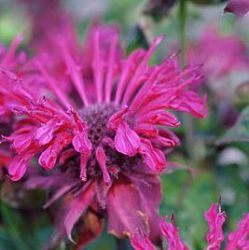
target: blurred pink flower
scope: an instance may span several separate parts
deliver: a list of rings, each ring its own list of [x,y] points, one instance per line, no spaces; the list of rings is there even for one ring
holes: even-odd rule
[[[233,71],[240,70],[247,70],[249,65],[249,60],[247,54],[247,49],[244,41],[237,36],[233,35],[221,35],[217,28],[213,26],[205,29],[199,41],[192,43],[188,50],[187,57],[189,64],[202,64],[205,77],[210,80],[216,78],[225,76],[229,73]]]
[[[22,35],[17,35],[13,40],[8,49],[1,44],[0,45],[0,83],[1,81],[0,88],[0,135],[4,134],[7,135],[11,133],[12,123],[11,103],[9,101],[8,97],[5,95],[6,91],[6,86],[10,84],[9,77],[15,75],[9,71],[14,71],[17,76],[22,78],[25,73],[24,65],[26,64],[27,58],[26,53],[23,51],[17,53],[17,49],[22,41]],[[4,174],[4,168],[8,165],[12,158],[12,154],[9,151],[6,145],[1,145],[0,154],[0,181],[4,177],[3,172]],[[0,138],[0,145],[2,141]]]
[[[231,12],[237,15],[238,16],[242,17],[247,14],[247,13],[249,10],[249,0],[230,0],[226,7],[225,8],[225,12]]]
[[[133,239],[133,244],[146,244],[150,238],[155,244],[160,244],[160,236],[158,210],[161,199],[160,181],[157,176],[166,166],[165,149],[179,145],[179,140],[169,128],[179,126],[180,122],[170,111],[186,112],[198,117],[204,117],[206,113],[205,98],[201,99],[191,88],[192,84],[200,80],[199,67],[191,67],[180,70],[174,58],[170,58],[155,66],[149,66],[150,57],[163,38],[155,38],[148,51],[139,48],[125,59],[118,41],[118,30],[114,26],[94,25],[90,31],[83,50],[73,54],[68,43],[58,39],[58,51],[65,67],[64,82],[72,87],[65,90],[58,81],[58,71],[48,69],[47,62],[37,57],[34,64],[40,72],[39,77],[44,84],[37,90],[36,96],[29,92],[29,88],[25,87],[25,77],[22,81],[13,75],[7,75],[11,84],[5,86],[3,91],[17,120],[12,134],[3,138],[10,143],[16,154],[8,168],[10,177],[14,181],[20,180],[24,175],[31,160],[38,155],[38,164],[46,170],[56,169],[45,175],[32,174],[26,184],[26,188],[44,188],[55,192],[45,207],[49,206],[62,197],[64,201],[57,214],[56,232],[53,239],[63,237],[64,233],[72,240],[71,231],[82,215],[92,217],[97,214],[97,220],[101,221],[104,215],[108,214],[108,232],[118,237],[128,236]],[[86,227],[87,232],[94,237],[98,234],[91,234],[92,230]],[[50,53],[47,58],[51,58],[54,54]]]
[[[70,15],[63,7],[63,0],[18,0],[24,7],[27,13],[27,16],[30,18],[31,28],[30,44],[32,45],[32,49],[35,49],[39,51],[49,51],[57,48],[56,40],[56,36],[63,36],[64,41],[72,41],[74,37],[70,37],[75,34],[73,34],[73,22]]]
[[[22,40],[22,36],[18,35],[12,42],[10,45],[9,49],[7,49],[3,46],[0,43],[0,71],[3,72],[3,70],[10,71],[10,70],[14,72],[20,77],[22,77],[22,67],[24,64],[26,60],[26,54],[23,52],[17,54],[16,51]],[[6,80],[5,75],[1,73],[0,76],[0,81],[3,82],[0,87],[0,122],[3,121],[8,121],[9,117],[10,111],[6,106],[8,102],[7,98],[4,94],[4,90],[3,89],[5,88],[4,83]]]

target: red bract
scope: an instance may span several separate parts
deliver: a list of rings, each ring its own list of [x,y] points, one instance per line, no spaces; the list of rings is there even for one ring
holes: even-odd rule
[[[225,8],[225,12],[231,12],[240,17],[243,17],[249,10],[249,1],[247,0],[230,0],[226,7]]]
[[[25,86],[25,80],[18,80],[5,88],[5,94],[11,104],[11,109],[18,118],[15,131],[4,139],[10,142],[16,154],[9,166],[9,173],[12,180],[16,181],[22,178],[31,160],[38,155],[38,163],[46,170],[56,169],[48,176],[33,176],[27,181],[26,188],[43,188],[56,191],[46,206],[50,205],[60,198],[64,200],[63,213],[58,213],[59,220],[55,238],[64,236],[65,231],[71,240],[71,230],[83,214],[96,214],[100,221],[104,215],[108,214],[108,231],[118,237],[139,235],[142,245],[150,239],[156,244],[160,244],[160,236],[158,210],[161,198],[160,182],[156,175],[166,167],[165,149],[179,145],[179,139],[170,131],[170,127],[177,127],[181,124],[171,111],[187,112],[199,118],[206,115],[205,98],[201,99],[191,88],[192,84],[200,80],[199,67],[189,67],[181,71],[174,58],[170,58],[155,66],[148,65],[151,56],[161,41],[162,37],[155,38],[148,51],[139,48],[125,59],[118,41],[118,32],[115,26],[94,25],[90,31],[83,50],[73,54],[68,43],[59,39],[56,54],[51,53],[46,56],[53,61],[54,54],[57,62],[64,65],[65,69],[59,79],[63,79],[63,84],[57,79],[58,71],[48,66],[45,60],[39,60],[39,55],[35,63],[40,79],[46,87],[38,89],[36,95],[32,95]],[[64,84],[70,88],[63,88]]]

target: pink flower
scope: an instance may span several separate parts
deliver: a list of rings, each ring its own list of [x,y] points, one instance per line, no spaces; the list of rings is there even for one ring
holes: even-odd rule
[[[205,212],[205,218],[208,224],[208,231],[206,236],[207,246],[206,250],[221,250],[221,244],[224,239],[223,231],[222,227],[225,221],[226,217],[225,212],[222,212],[220,202],[216,204],[212,204],[210,208]],[[228,241],[225,250],[235,250],[239,249],[244,250],[249,250],[249,242],[248,238],[249,234],[249,214],[246,214],[240,222],[239,222],[237,231],[233,232],[228,235]],[[161,228],[162,234],[165,238],[167,242],[169,250],[179,250],[184,249],[182,250],[189,249],[185,245],[180,239],[178,230],[175,225],[173,220],[170,224],[162,220],[161,224]]]
[[[226,76],[229,73],[238,70],[247,70],[249,63],[247,56],[245,43],[238,36],[232,35],[228,35],[224,36],[220,34],[220,33],[216,27],[207,27],[204,31],[200,39],[196,44],[192,44],[188,51],[188,60],[189,64],[202,64],[205,77],[210,80],[217,78]]]
[[[58,79],[58,71],[50,68],[44,60],[36,59],[35,65],[40,74],[40,80],[43,84],[36,95],[31,94],[23,81],[19,79],[5,87],[5,94],[9,101],[17,119],[14,132],[4,139],[10,142],[16,154],[9,166],[9,175],[14,182],[20,180],[26,172],[29,164],[34,157],[38,157],[38,163],[45,170],[56,169],[48,174],[31,176],[26,184],[26,188],[45,188],[54,193],[46,205],[48,207],[60,198],[64,200],[62,208],[58,212],[58,222],[53,240],[63,237],[65,232],[72,241],[71,232],[79,218],[96,215],[100,222],[103,216],[108,215],[108,232],[118,237],[131,237],[135,245],[144,244],[150,240],[160,246],[160,236],[158,210],[161,199],[160,181],[156,175],[166,167],[165,150],[178,145],[179,141],[170,128],[179,126],[180,122],[170,111],[188,112],[196,117],[204,117],[206,113],[205,98],[201,99],[190,87],[201,78],[198,67],[189,67],[181,71],[174,58],[170,58],[155,66],[150,66],[148,61],[163,37],[156,38],[148,50],[138,49],[125,59],[118,41],[118,30],[114,26],[94,25],[89,33],[84,50],[75,54],[70,50],[70,46],[59,39],[56,55],[56,62],[60,59],[66,68]],[[47,58],[52,60],[54,53],[49,53]],[[65,84],[71,88],[64,89]],[[135,235],[140,236],[134,239]]]
[[[249,10],[249,1],[247,0],[230,0],[226,7],[225,8],[225,12],[231,12],[240,17],[242,17],[247,14],[247,13]]]
[[[18,0],[23,6],[26,11],[31,24],[31,31],[30,44],[32,45],[32,49],[36,48],[34,49],[41,51],[45,51],[49,52],[50,49],[56,49],[57,46],[55,37],[65,35],[65,34],[68,36],[63,36],[63,39],[68,42],[73,40],[74,37],[71,35],[76,35],[72,33],[73,29],[73,22],[70,16],[62,6],[63,4],[61,0]]]
[[[22,52],[22,53],[17,54],[16,51],[18,47],[22,40],[22,36],[18,35],[12,42],[10,45],[9,49],[7,49],[3,46],[0,43],[0,81],[5,83],[6,79],[3,73],[2,74],[3,70],[13,71],[21,77],[22,75],[22,65],[25,63],[26,59],[26,54]],[[0,120],[3,121],[8,121],[9,115],[9,111],[10,111],[7,107],[8,100],[4,94],[2,89],[5,88],[4,83],[2,83],[0,87]]]
[[[189,248],[184,244],[180,238],[179,231],[177,227],[175,226],[174,215],[172,213],[171,222],[167,222],[164,220],[161,221],[161,226],[160,224],[162,234],[165,238],[167,242],[168,250],[189,250]]]
[[[228,237],[228,241],[225,250],[232,250],[237,249],[248,250],[249,248],[249,213],[247,214],[245,214],[241,221],[239,223],[236,231],[235,232],[231,232]]]
[[[0,135],[4,134],[5,135],[9,135],[12,130],[12,120],[13,116],[11,112],[12,104],[13,104],[6,94],[9,85],[16,81],[17,76],[21,78],[26,75],[26,71],[25,66],[27,62],[27,54],[23,51],[17,53],[17,50],[22,41],[22,35],[17,35],[13,40],[10,45],[8,49],[4,47],[4,46],[0,44],[0,83],[1,81],[0,88]],[[10,162],[12,158],[12,153],[8,149],[6,145],[2,144],[0,151],[0,179],[2,179],[4,170],[3,170]],[[0,138],[0,144],[4,141]]]
[[[208,245],[207,250],[219,250],[222,242],[224,239],[222,227],[225,221],[225,219],[226,217],[224,212],[221,212],[221,204],[212,204],[208,211],[206,211],[205,216],[205,218],[208,224],[208,232],[206,236],[206,238]]]

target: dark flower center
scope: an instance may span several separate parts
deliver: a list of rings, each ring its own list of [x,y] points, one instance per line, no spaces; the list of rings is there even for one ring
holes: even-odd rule
[[[85,122],[87,122],[88,130],[88,137],[92,144],[93,148],[90,158],[87,164],[87,178],[92,177],[102,176],[102,173],[95,155],[96,148],[100,145],[102,146],[105,152],[106,156],[106,163],[108,171],[110,175],[116,177],[121,169],[125,169],[129,168],[141,159],[137,156],[133,157],[129,157],[122,154],[116,151],[115,149],[104,143],[103,138],[108,137],[114,139],[115,133],[108,130],[107,126],[109,119],[113,114],[119,110],[119,107],[112,104],[98,104],[96,105],[92,105],[81,110],[80,115]],[[65,171],[75,178],[79,177],[80,169],[80,159],[78,155],[76,155],[69,159],[65,166],[62,166],[63,171]]]
[[[115,112],[119,110],[119,107],[116,106],[112,104],[95,104],[97,105],[92,105],[83,109],[80,113],[80,115],[83,119],[83,120],[87,122],[88,128],[88,136],[92,144],[94,149],[100,144],[105,136],[109,136],[110,137],[112,136],[108,130],[107,128],[107,124],[109,119]]]

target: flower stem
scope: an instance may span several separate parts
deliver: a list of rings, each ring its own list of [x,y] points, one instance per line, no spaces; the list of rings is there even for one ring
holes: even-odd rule
[[[181,51],[180,55],[180,59],[181,67],[184,68],[186,64],[186,41],[187,43],[186,35],[186,31],[187,11],[187,0],[180,0],[179,3],[179,9],[178,13],[179,17],[179,42]],[[192,118],[187,115],[183,115],[184,132],[185,136],[186,148],[188,155],[191,160],[191,162],[195,162],[195,158],[196,158],[192,149],[193,149],[194,141],[194,129],[193,122]]]
[[[181,52],[180,54],[181,56],[181,66],[184,67],[186,62],[186,28],[187,10],[187,0],[180,0],[179,3],[179,36]]]

